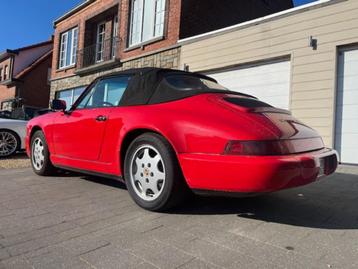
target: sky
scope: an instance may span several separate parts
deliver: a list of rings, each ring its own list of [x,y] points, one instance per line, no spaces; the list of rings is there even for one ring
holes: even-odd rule
[[[53,33],[53,21],[81,2],[81,0],[1,0],[1,20],[2,22],[0,40],[0,53],[6,49],[15,49],[36,43],[48,40]],[[295,5],[299,5],[315,1],[313,0],[294,0]]]

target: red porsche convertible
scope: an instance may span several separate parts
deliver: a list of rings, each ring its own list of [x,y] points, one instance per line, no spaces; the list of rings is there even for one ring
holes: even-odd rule
[[[167,209],[177,204],[185,198],[190,189],[195,192],[212,192],[238,194],[260,194],[308,184],[336,171],[338,157],[336,151],[326,148],[318,133],[292,116],[289,111],[275,108],[251,96],[231,91],[221,86],[213,79],[203,75],[175,70],[146,68],[120,72],[96,79],[85,91],[70,109],[66,109],[65,101],[53,100],[52,107],[56,112],[38,117],[28,122],[26,144],[34,172],[39,175],[52,175],[59,168],[119,179],[125,182],[130,194],[137,204],[146,209],[158,211]]]

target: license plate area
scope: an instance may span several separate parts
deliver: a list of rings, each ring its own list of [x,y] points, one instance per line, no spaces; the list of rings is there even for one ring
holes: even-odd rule
[[[319,172],[318,176],[320,177],[325,175],[326,165],[326,163],[325,158],[320,158],[319,161]]]
[[[319,159],[319,177],[332,174],[336,169],[338,164],[337,156],[335,155],[330,155],[332,156],[328,156]]]

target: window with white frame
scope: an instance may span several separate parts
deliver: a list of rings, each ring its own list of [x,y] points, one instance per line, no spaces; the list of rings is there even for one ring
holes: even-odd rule
[[[60,51],[59,64],[59,68],[64,68],[70,66],[75,65],[77,59],[78,37],[78,27],[77,27],[61,34],[60,39]]]
[[[106,26],[105,22],[103,22],[97,25],[97,33],[96,57],[96,62],[100,62],[104,60],[105,37],[106,31]]]
[[[164,35],[164,29],[166,5],[166,0],[131,0],[131,12],[130,27],[129,46],[136,45]]]
[[[58,99],[66,101],[67,109],[69,109],[74,103],[78,99],[85,89],[85,87],[77,87],[79,88],[75,88],[61,91],[56,92],[55,98]]]
[[[112,58],[115,58],[116,54],[117,45],[118,39],[118,32],[119,22],[117,14],[114,18],[113,22],[112,39],[112,49],[111,54]]]

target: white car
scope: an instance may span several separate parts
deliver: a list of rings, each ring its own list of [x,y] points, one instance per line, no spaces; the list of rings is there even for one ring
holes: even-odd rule
[[[27,121],[23,120],[8,119],[0,118],[0,158],[8,157],[16,153],[16,152],[25,148],[25,143],[26,129]]]

